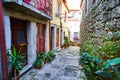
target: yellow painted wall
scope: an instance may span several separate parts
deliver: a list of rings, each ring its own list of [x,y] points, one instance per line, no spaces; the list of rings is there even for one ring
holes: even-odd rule
[[[53,16],[52,23],[57,25],[60,26],[60,18],[56,17],[56,11],[57,5],[57,1],[60,1],[61,5],[60,7],[60,11],[61,15],[59,15],[63,18],[61,19],[62,23],[62,27],[64,28],[62,28],[65,33],[66,36],[69,36],[68,31],[69,33],[68,24],[68,18],[66,18],[66,22],[64,22],[64,15],[66,15],[62,13],[65,13],[66,10],[68,16],[68,14],[69,14],[67,9],[63,2],[63,0],[53,0]]]
[[[56,15],[57,2],[57,0],[53,0],[53,16],[52,23],[57,25],[60,26],[60,19],[54,15]]]
[[[64,4],[63,2],[62,7],[62,11],[60,12],[64,13],[67,12],[66,21],[67,22],[64,22],[64,18],[62,18],[63,31],[65,31],[65,36],[69,37],[68,31],[69,33],[68,24],[68,17],[67,19],[68,14],[69,14],[67,9],[65,5]]]

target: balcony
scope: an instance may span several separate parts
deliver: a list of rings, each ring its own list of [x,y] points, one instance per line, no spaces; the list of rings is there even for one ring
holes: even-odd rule
[[[18,11],[18,9],[23,11],[23,10],[27,12],[25,13],[34,14],[33,16],[37,16],[35,15],[40,16],[41,15],[43,17],[50,19],[52,19],[52,0],[3,0],[3,2],[6,8],[7,7],[16,8],[15,11],[17,9]]]

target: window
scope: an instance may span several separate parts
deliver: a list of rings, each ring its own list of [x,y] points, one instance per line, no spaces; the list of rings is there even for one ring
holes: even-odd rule
[[[17,31],[17,44],[24,43],[25,43],[25,40],[24,31]]]
[[[59,16],[60,12],[60,2],[58,0],[57,2],[56,12]]]

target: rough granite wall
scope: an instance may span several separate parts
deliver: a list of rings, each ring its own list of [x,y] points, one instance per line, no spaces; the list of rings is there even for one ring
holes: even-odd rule
[[[113,35],[114,32],[120,32],[120,0],[98,0],[98,2],[96,4],[92,5],[91,9],[89,10],[87,16],[86,14],[82,21],[81,32],[81,47],[82,47],[84,42],[87,40],[92,40],[94,44],[97,44],[102,45],[103,39],[104,39]]]

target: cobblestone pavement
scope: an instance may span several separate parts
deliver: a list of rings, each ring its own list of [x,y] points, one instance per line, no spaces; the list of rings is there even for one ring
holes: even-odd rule
[[[55,52],[56,56],[54,60],[50,63],[46,64],[42,67],[43,68],[39,70],[33,69],[31,70],[26,74],[19,79],[22,80],[86,80],[83,71],[79,70],[81,69],[81,66],[79,64],[79,49],[80,48],[71,46],[67,49],[63,49],[57,52]]]

